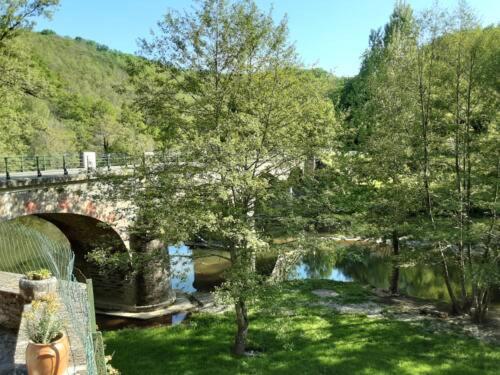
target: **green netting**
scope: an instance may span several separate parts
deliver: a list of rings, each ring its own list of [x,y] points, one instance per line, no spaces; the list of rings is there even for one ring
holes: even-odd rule
[[[50,270],[54,276],[61,280],[71,280],[71,268],[74,256],[70,248],[51,240],[41,233],[29,227],[19,223],[11,222],[4,222],[0,224],[0,270],[2,271],[23,274],[29,271],[35,270],[43,268]]]
[[[104,344],[101,332],[98,331],[93,334],[94,342],[95,354],[96,358],[97,370],[98,374],[107,374],[106,363],[104,348]]]
[[[58,280],[58,293],[63,305],[61,314],[67,323],[66,328],[71,339],[72,350],[77,352],[76,348],[81,348],[85,355],[85,360],[88,375],[97,375],[97,372],[91,322],[91,317],[94,312],[93,306],[89,304],[88,292],[85,285],[77,282],[73,275],[74,254],[69,247],[62,243],[51,240],[45,235],[30,227],[18,222],[1,222],[0,227],[0,271],[22,274],[31,271],[43,268],[48,269]]]

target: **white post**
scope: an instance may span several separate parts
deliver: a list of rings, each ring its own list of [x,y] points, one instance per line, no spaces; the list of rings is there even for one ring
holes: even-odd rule
[[[86,170],[92,170],[96,169],[96,153],[94,152],[83,152],[82,154],[83,168]]]

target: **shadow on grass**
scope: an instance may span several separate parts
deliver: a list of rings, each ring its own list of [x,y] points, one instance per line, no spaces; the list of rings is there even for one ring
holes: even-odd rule
[[[500,359],[499,348],[484,345],[475,340],[447,335],[434,335],[406,323],[386,321],[369,321],[362,317],[347,317],[335,315],[327,319],[321,317],[321,327],[314,327],[320,323],[315,318],[313,323],[289,320],[290,329],[280,330],[275,327],[283,322],[265,322],[256,320],[250,337],[252,345],[261,349],[263,353],[257,358],[235,359],[228,353],[234,328],[231,317],[196,318],[191,325],[176,327],[164,327],[140,330],[134,329],[106,333],[106,342],[110,352],[116,352],[113,362],[124,374],[267,374],[358,374],[492,374],[496,373]]]
[[[229,350],[234,332],[233,314],[221,316],[197,315],[186,325],[145,329],[130,329],[105,333],[108,353],[116,352],[112,363],[125,374],[326,374],[497,374],[500,358],[500,348],[482,343],[474,339],[448,334],[435,334],[418,325],[384,319],[371,319],[361,316],[340,315],[324,309],[311,307],[294,315],[266,314],[254,314],[251,321],[250,345],[262,351],[257,357],[239,359],[231,356]]]

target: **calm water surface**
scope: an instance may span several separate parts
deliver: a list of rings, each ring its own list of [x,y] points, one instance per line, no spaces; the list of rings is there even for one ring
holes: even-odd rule
[[[350,246],[356,246],[351,250],[343,251],[347,255],[339,257],[336,251],[341,246],[345,248],[346,243],[332,244],[332,251],[319,251],[308,253],[289,275],[289,279],[328,279],[343,282],[350,282],[354,281],[380,288],[388,288],[392,265],[390,257],[390,248],[364,244],[346,244]],[[203,249],[192,249],[186,246],[168,248],[173,276],[172,282],[173,288],[190,293],[198,290],[206,291],[223,282],[224,272],[229,266],[228,252]],[[448,296],[439,265],[416,265],[400,268],[400,288],[401,292],[410,296],[421,298],[448,301]],[[267,258],[257,264],[261,271],[272,269],[274,258]],[[497,295],[496,302],[500,302]]]

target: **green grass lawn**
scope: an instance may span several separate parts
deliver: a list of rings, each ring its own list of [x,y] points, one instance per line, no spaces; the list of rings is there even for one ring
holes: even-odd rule
[[[364,301],[369,293],[357,284],[318,280],[290,282],[277,297],[272,298],[272,303],[263,303],[251,315],[250,346],[260,351],[260,356],[245,358],[234,358],[229,351],[234,331],[233,315],[196,315],[186,324],[177,326],[142,329],[128,329],[104,333],[108,353],[115,353],[112,363],[124,374],[341,374],[498,374],[500,367],[500,347],[482,343],[474,339],[462,336],[431,332],[428,326],[411,323],[393,321],[383,318],[337,314],[323,307],[309,305],[320,299],[309,292],[317,288],[329,288],[341,293],[337,300],[351,303]]]

